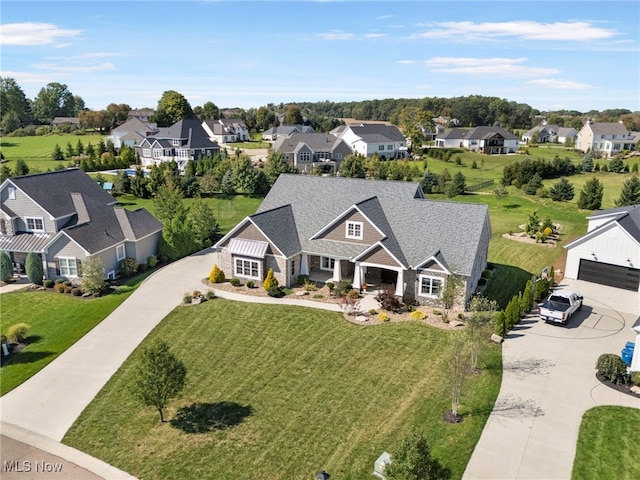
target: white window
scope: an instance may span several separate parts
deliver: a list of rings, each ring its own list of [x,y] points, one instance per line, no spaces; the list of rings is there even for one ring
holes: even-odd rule
[[[15,200],[16,198],[16,191],[15,187],[9,185],[7,190],[8,192],[8,199]]]
[[[34,217],[25,217],[25,220],[27,231],[34,232],[44,232],[44,225],[43,220],[42,218]]]
[[[335,160],[342,160],[343,155],[342,154],[342,153],[337,152],[333,154],[335,155],[333,156]]]
[[[147,148],[144,148],[143,151],[143,157],[151,157],[151,149]]]
[[[335,260],[334,258],[326,257],[321,257],[321,262],[320,269],[322,270],[326,270],[333,271],[335,264]]]
[[[175,146],[180,146],[180,139],[172,139],[172,145]]]
[[[443,279],[441,278],[420,275],[420,295],[433,298],[439,296],[443,283]]]
[[[299,155],[299,161],[302,162],[309,162],[310,160],[310,152],[301,152]]]
[[[236,258],[234,264],[234,272],[235,276],[238,276],[248,278],[260,279],[260,262],[255,260],[239,258]]]
[[[122,244],[116,247],[117,260],[120,261],[124,259],[125,257],[125,246],[126,245]]]
[[[388,146],[387,144],[387,150],[391,151],[392,150],[394,149],[393,145],[389,144]]]
[[[161,158],[162,156],[162,149],[153,149],[153,158]]]
[[[362,240],[363,238],[362,228],[363,226],[362,222],[355,222],[348,221],[346,224],[346,238]]]
[[[59,257],[58,259],[60,267],[60,275],[68,277],[73,277],[77,276],[77,267],[75,258]]]
[[[178,149],[177,152],[177,156],[180,158],[190,158],[190,151],[187,149]]]
[[[384,145],[378,145],[378,150],[380,151],[384,151]]]

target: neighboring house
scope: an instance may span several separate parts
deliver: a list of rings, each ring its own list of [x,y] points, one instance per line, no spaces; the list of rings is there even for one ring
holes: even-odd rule
[[[184,171],[186,165],[189,160],[197,161],[201,157],[213,156],[220,151],[218,144],[210,140],[209,136],[198,119],[194,118],[187,118],[179,121],[170,127],[161,129],[155,134],[142,140],[135,148],[143,167],[148,167],[165,162],[176,161],[179,171]]]
[[[343,159],[352,153],[350,148],[343,140],[339,139],[333,135],[324,133],[310,133],[304,134],[296,133],[286,137],[280,137],[273,143],[272,150],[283,153],[288,163],[296,168],[301,172],[309,172],[315,167],[320,167],[323,173],[330,172],[336,173]]]
[[[117,201],[89,176],[79,169],[69,169],[53,172],[10,178],[4,181],[0,187],[1,212],[0,217],[0,250],[8,252],[15,266],[23,269],[27,253],[37,252],[42,258],[45,278],[62,278],[75,279],[81,276],[81,264],[87,257],[99,255],[103,263],[106,278],[115,278],[120,261],[127,257],[133,257],[139,264],[146,263],[148,256],[155,255],[162,233],[162,224],[145,209],[132,211],[114,206]]]
[[[249,140],[249,130],[245,123],[240,119],[219,119],[217,120],[204,120],[202,125],[212,141],[220,143],[231,143],[247,141]]]
[[[464,144],[464,139],[469,132],[470,131],[465,129],[459,128],[454,128],[448,132],[442,133],[437,134],[435,138],[435,146],[441,148],[462,148]]]
[[[640,292],[640,205],[633,205],[600,211],[588,217],[588,232],[565,246],[568,252],[565,269],[565,277]]]
[[[425,304],[436,303],[450,276],[455,273],[462,277],[464,286],[460,296],[468,300],[475,290],[487,263],[488,248],[491,232],[487,205],[426,200],[418,183],[281,174],[256,213],[244,219],[213,247],[219,252],[220,266],[228,276],[261,282],[271,268],[281,286],[294,286],[299,275],[308,275],[311,280],[323,282],[346,280],[359,290],[365,283],[370,290],[390,289],[398,296]]]
[[[149,124],[135,117],[130,117],[125,123],[112,130],[110,138],[115,148],[119,150],[124,145],[133,148],[144,139],[157,133],[158,131],[156,124]]]
[[[375,152],[381,160],[403,158],[407,157],[407,140],[396,126],[377,123],[353,123],[355,124],[342,125],[329,132],[342,140],[351,148],[352,152],[368,157],[372,156]]]
[[[589,151],[599,153],[606,157],[612,157],[624,150],[630,151],[635,149],[635,146],[640,139],[640,133],[636,132],[629,132],[625,126],[620,122],[600,123],[588,120],[578,133],[575,146],[578,151],[585,152]]]
[[[523,142],[528,143],[533,139],[538,143],[556,143],[565,144],[568,140],[575,142],[578,133],[574,128],[568,127],[561,127],[554,125],[549,125],[543,124],[535,127],[524,133],[521,138]]]
[[[469,150],[489,155],[515,153],[519,147],[518,137],[499,126],[477,126],[469,131],[463,139],[463,147]]]
[[[149,123],[150,119],[156,112],[152,109],[134,109],[129,111],[128,115],[128,119],[135,118],[140,120],[145,123]]]
[[[52,121],[51,126],[56,127],[65,124],[70,124],[76,127],[77,129],[79,126],[79,118],[77,117],[55,117]]]
[[[296,133],[315,133],[314,129],[308,125],[282,125],[273,127],[263,132],[262,139],[266,141],[274,141],[282,137],[286,137]]]
[[[456,127],[459,125],[459,120],[455,118],[452,118],[448,116],[444,116],[440,116],[432,119],[435,124],[444,127],[449,127],[447,126]]]

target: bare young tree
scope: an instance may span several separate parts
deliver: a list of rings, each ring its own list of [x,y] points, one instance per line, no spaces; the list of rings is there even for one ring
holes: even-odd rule
[[[470,358],[468,344],[466,340],[462,334],[454,334],[451,338],[449,349],[450,382],[451,390],[451,419],[457,421],[460,419],[459,413],[459,408],[466,383],[470,373]]]

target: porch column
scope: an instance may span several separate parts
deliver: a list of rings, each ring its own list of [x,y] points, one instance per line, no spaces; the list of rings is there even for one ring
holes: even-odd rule
[[[42,264],[44,276],[45,279],[48,279],[49,277],[47,265],[46,253],[44,252],[42,252]]]
[[[356,290],[361,288],[362,280],[362,267],[361,267],[359,262],[356,262],[355,265],[354,272],[353,285],[353,289],[357,289]]]
[[[301,254],[300,275],[307,275],[309,274],[308,267],[308,260],[306,252]]]
[[[398,271],[396,287],[395,294],[397,296],[403,296],[404,290],[404,284],[403,277],[404,269],[403,271],[402,269]]]
[[[340,282],[341,280],[341,260],[339,259],[335,259],[334,261],[334,265],[332,281],[336,282]]]

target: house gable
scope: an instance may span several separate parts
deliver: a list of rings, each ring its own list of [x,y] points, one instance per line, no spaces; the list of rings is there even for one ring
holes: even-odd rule
[[[266,254],[273,255],[275,254],[282,255],[282,254],[268,237],[248,218],[241,222],[236,229],[222,239],[220,243],[216,244],[216,247],[223,248],[228,248],[231,239],[240,239],[259,242],[267,243],[268,247],[266,250]]]
[[[365,215],[354,205],[311,238],[371,245],[385,238],[384,233]]]
[[[379,266],[398,268],[396,267],[407,268],[381,243],[376,243],[356,257],[354,260],[361,263]]]

